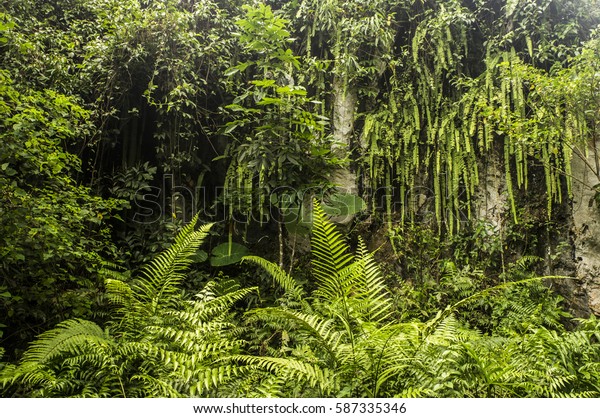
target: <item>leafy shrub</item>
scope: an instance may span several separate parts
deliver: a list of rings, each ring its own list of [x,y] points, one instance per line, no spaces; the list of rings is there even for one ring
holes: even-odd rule
[[[0,300],[0,314],[7,322],[10,348],[18,347],[37,333],[70,316],[84,316],[90,314],[101,284],[96,273],[103,261],[115,254],[106,222],[119,206],[119,201],[100,198],[74,180],[81,168],[81,162],[76,156],[65,151],[63,144],[76,140],[87,133],[89,114],[74,99],[49,90],[37,91],[16,85],[7,71],[0,71],[0,245],[0,287],[9,292],[10,297]]]

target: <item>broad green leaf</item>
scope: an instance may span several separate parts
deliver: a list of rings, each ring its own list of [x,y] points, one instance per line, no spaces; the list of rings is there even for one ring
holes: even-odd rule
[[[224,266],[236,263],[240,261],[243,257],[249,253],[248,249],[243,245],[236,243],[223,243],[214,248],[210,260],[210,264],[216,267],[220,266]]]
[[[205,251],[201,250],[198,251],[198,252],[191,257],[190,258],[193,262],[200,263],[201,263],[207,260],[208,259],[208,255]]]

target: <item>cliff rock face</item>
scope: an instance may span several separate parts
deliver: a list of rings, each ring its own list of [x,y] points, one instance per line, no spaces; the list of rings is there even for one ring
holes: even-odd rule
[[[589,309],[596,315],[600,315],[600,212],[595,197],[597,191],[593,188],[600,183],[598,168],[597,150],[600,149],[600,140],[595,145],[585,156],[583,152],[575,152],[572,161],[572,173],[575,180],[573,184],[573,234],[574,254],[577,265],[576,273],[585,295]]]

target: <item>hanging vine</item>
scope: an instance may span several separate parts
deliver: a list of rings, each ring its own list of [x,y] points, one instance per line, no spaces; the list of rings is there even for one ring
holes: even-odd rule
[[[428,215],[435,220],[439,232],[455,233],[473,217],[474,198],[481,181],[481,163],[498,150],[504,169],[505,192],[513,222],[518,223],[518,190],[528,191],[530,177],[530,165],[543,165],[547,200],[547,213],[550,218],[554,204],[560,204],[570,192],[570,164],[573,139],[583,137],[584,114],[564,111],[570,102],[566,94],[567,74],[555,65],[550,72],[533,64],[543,60],[538,49],[545,47],[541,39],[532,39],[521,27],[512,29],[512,21],[516,16],[527,24],[539,27],[546,7],[531,8],[531,2],[512,3],[497,20],[498,33],[472,34],[482,16],[481,10],[471,11],[460,0],[440,2],[423,10],[413,7],[407,14],[412,30],[408,43],[401,46],[399,56],[389,66],[388,90],[375,110],[366,114],[362,132],[364,177],[369,188],[385,200],[384,209],[390,227],[398,204],[400,209],[400,222],[415,222],[416,218]],[[478,72],[465,65],[466,57],[480,50],[484,55]],[[562,39],[574,35],[565,29]],[[570,65],[567,56],[562,66]],[[522,16],[531,14],[529,21]]]

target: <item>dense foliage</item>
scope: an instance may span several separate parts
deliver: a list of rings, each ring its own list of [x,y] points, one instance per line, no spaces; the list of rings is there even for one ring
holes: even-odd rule
[[[600,327],[590,307],[577,301],[579,292],[600,293],[600,283],[574,280],[582,254],[597,253],[593,240],[576,241],[600,216],[600,10],[598,0],[235,0],[5,0],[0,8],[0,357],[0,393],[4,396],[243,396],[437,396],[600,397]],[[575,211],[587,207],[591,221],[576,229]],[[586,188],[589,201],[575,201],[574,188]],[[574,172],[576,159],[585,171]]]
[[[182,230],[172,246],[143,268],[139,276],[128,283],[115,278],[106,280],[107,295],[114,305],[114,314],[105,329],[90,321],[70,318],[38,337],[24,354],[19,366],[4,369],[4,389],[11,395],[46,396],[199,396],[319,396],[446,396],[488,397],[493,396],[600,396],[600,324],[596,319],[583,320],[578,329],[568,332],[545,312],[537,312],[549,322],[548,327],[536,324],[531,311],[521,308],[511,320],[487,335],[457,319],[456,314],[478,298],[495,299],[489,294],[505,290],[506,284],[474,295],[448,307],[426,322],[416,320],[402,321],[402,311],[394,302],[376,262],[360,241],[356,256],[352,256],[338,231],[317,204],[314,215],[312,242],[312,292],[273,263],[252,255],[245,259],[264,268],[283,291],[274,306],[251,309],[232,309],[232,305],[254,291],[227,280],[211,281],[191,299],[183,298],[179,288],[210,225],[195,229],[195,219]],[[510,284],[510,287],[531,285],[532,279]]]

